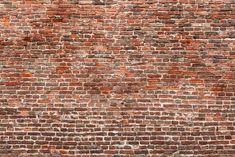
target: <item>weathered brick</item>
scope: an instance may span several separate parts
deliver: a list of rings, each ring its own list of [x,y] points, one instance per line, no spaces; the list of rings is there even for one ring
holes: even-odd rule
[[[234,32],[234,0],[228,0],[125,0],[1,0],[0,5],[0,130],[0,156],[99,156],[233,156],[235,147],[234,136],[235,73]]]

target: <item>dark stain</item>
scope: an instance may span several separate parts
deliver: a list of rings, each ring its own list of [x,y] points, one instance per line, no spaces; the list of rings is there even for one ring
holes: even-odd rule
[[[105,5],[105,1],[107,0],[93,0],[93,4],[96,5]]]

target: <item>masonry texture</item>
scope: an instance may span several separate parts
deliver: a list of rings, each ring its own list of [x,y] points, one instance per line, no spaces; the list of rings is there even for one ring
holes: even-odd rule
[[[127,156],[140,157],[150,156],[155,157],[185,157],[192,156],[235,157],[235,0],[229,0],[0,0],[0,157],[60,157],[91,156],[123,157]]]

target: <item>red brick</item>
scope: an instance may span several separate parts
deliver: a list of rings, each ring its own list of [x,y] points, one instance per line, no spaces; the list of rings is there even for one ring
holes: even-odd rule
[[[233,0],[113,0],[1,0],[0,5],[0,151],[0,156],[20,156],[24,157],[33,156],[131,156],[234,156],[235,142],[234,119],[235,89],[234,16],[233,11],[235,6]]]

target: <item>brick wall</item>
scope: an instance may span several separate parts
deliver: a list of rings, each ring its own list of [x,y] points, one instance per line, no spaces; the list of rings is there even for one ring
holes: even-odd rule
[[[150,156],[178,157],[191,156],[209,156],[216,157],[235,156],[235,18],[235,0],[230,0],[0,0],[0,157],[28,157],[35,156],[39,157],[54,156],[131,156],[135,157]]]

